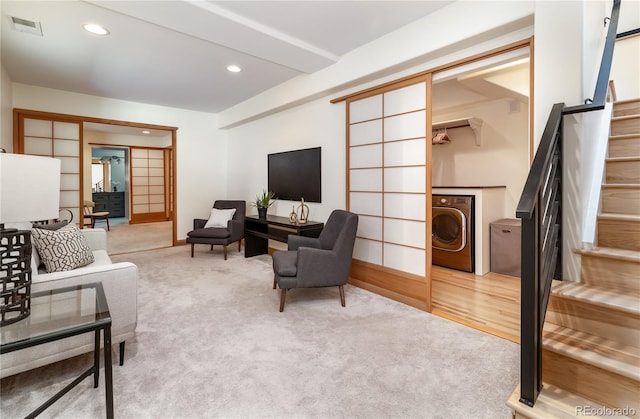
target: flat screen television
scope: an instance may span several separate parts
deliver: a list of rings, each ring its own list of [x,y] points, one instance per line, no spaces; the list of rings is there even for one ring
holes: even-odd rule
[[[277,199],[284,200],[300,201],[302,197],[307,202],[321,202],[321,147],[268,154],[268,189],[274,192]]]

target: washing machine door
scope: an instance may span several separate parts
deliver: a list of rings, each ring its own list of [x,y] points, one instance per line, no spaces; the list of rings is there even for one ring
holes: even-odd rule
[[[437,249],[454,252],[461,251],[466,245],[466,233],[467,225],[466,218],[463,212],[456,208],[446,207],[433,207],[432,216],[432,246]]]

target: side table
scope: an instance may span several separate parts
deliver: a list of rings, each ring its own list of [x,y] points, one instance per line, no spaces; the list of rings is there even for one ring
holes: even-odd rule
[[[90,375],[94,375],[94,388],[98,388],[100,360],[100,335],[103,330],[103,339],[105,372],[106,414],[108,419],[113,418],[113,396],[111,342],[111,326],[112,322],[102,283],[93,283],[35,293],[31,295],[31,313],[29,317],[13,324],[0,328],[0,355],[90,332],[94,332],[94,357],[92,366],[26,417],[31,418],[36,417]]]

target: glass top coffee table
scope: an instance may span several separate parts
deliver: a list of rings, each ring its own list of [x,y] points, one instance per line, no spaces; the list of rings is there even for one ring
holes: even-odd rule
[[[92,283],[31,294],[31,314],[26,319],[0,328],[0,355],[94,331],[94,364],[76,379],[48,400],[26,417],[30,418],[38,415],[78,384],[90,375],[94,375],[94,388],[98,388],[100,363],[100,333],[102,329],[104,338],[103,342],[105,369],[106,418],[113,418],[113,399],[111,345],[111,316],[101,283]]]

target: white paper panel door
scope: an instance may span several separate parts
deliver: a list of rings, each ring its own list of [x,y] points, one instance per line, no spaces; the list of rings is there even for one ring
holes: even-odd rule
[[[353,258],[366,262],[421,276],[425,276],[426,266],[427,227],[426,222],[427,200],[426,81],[349,102],[348,140],[349,160],[349,210],[359,214],[360,220]]]
[[[167,219],[165,188],[165,176],[164,153],[162,149],[141,148],[131,147],[131,223],[158,221],[162,221]]]
[[[352,124],[364,121],[378,119],[382,118],[382,95],[377,95],[368,98],[353,102],[351,102],[349,112],[350,110],[350,123]]]
[[[389,116],[419,110],[424,110],[426,107],[426,87],[424,82],[416,84],[394,90],[384,93],[384,115]]]
[[[72,212],[74,222],[81,224],[82,214],[80,198],[81,194],[80,185],[81,163],[80,158],[81,154],[80,123],[38,119],[24,118],[24,126],[22,142],[24,154],[52,157],[61,160],[60,205],[61,210],[65,209]]]

